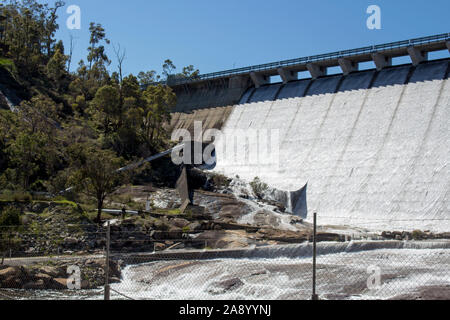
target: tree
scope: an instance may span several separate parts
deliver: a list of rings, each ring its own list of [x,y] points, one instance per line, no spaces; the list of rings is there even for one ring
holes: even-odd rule
[[[13,207],[7,207],[1,212],[0,217],[0,226],[3,227],[16,227],[21,225],[20,215],[20,211]]]
[[[94,70],[89,70],[85,64],[83,60],[81,60],[78,67],[76,77],[70,84],[69,87],[70,92],[75,98],[81,95],[84,97],[84,101],[88,102],[93,99],[97,91],[102,85],[106,85],[106,75],[102,75],[97,72],[98,68],[94,68]]]
[[[56,1],[55,3],[55,7],[53,8],[47,9],[47,14],[45,19],[44,28],[44,37],[46,45],[47,55],[49,59],[52,55],[52,45],[54,42],[54,36],[59,27],[56,21],[58,17],[57,14],[58,9],[66,5],[63,1]]]
[[[97,216],[96,221],[100,224],[103,205],[106,197],[115,191],[124,181],[124,174],[117,172],[117,170],[123,163],[122,159],[116,157],[116,155],[111,150],[100,150],[92,146],[75,146],[80,150],[74,153],[73,163],[79,169],[75,171],[71,180],[76,186],[76,190],[83,192],[89,196],[95,197],[97,201]]]
[[[5,252],[13,249],[21,242],[13,236],[13,232],[18,230],[22,224],[20,217],[20,211],[12,206],[8,206],[1,211],[0,214],[0,251],[4,251],[3,256],[5,256]]]
[[[74,38],[72,34],[70,34],[70,40],[69,53],[67,63],[67,72],[69,73],[70,71],[73,54],[74,46]]]
[[[107,134],[111,131],[110,128],[117,129],[122,115],[120,105],[120,93],[118,88],[114,86],[108,85],[100,88],[98,90],[93,101],[93,106],[97,109],[97,114],[100,118],[105,134]]]
[[[163,75],[167,83],[174,79],[194,78],[198,76],[201,72],[192,65],[187,66],[183,68],[181,73],[174,73],[176,69],[176,67],[173,62],[169,59],[168,59],[164,62],[163,67]]]
[[[58,119],[57,112],[57,108],[54,101],[45,96],[41,95],[37,95],[29,101],[23,101],[18,109],[20,118],[22,120],[20,126],[23,130],[30,133],[30,134],[43,133],[49,138],[53,138],[57,126],[56,121]]]
[[[143,121],[141,127],[141,136],[149,149],[154,151],[166,133],[164,126],[165,123],[169,123],[171,119],[171,112],[176,104],[176,96],[170,87],[160,85],[148,87],[144,92],[143,96],[145,101],[144,107],[141,111]]]
[[[58,0],[53,8],[46,4],[42,4],[34,0],[13,1],[13,0],[1,8],[4,18],[4,30],[2,40],[5,47],[8,48],[8,54],[11,56],[23,75],[38,74],[40,65],[46,64],[53,54],[55,41],[54,36],[58,26],[56,22],[58,9],[65,4]]]
[[[137,77],[139,81],[139,85],[144,88],[145,88],[151,85],[160,80],[160,76],[156,74],[158,73],[157,72],[153,70],[145,72],[140,72]]]
[[[110,41],[106,37],[105,29],[100,24],[96,24],[91,21],[89,30],[91,34],[90,37],[90,46],[88,49],[89,54],[87,59],[89,63],[89,69],[91,70],[95,64],[102,65],[109,65],[110,61],[107,56],[105,52],[105,46],[99,45],[103,40],[106,44],[110,44]]]
[[[198,76],[200,72],[197,68],[196,70],[193,65],[189,65],[189,66],[183,68],[183,70],[182,75],[187,78],[194,78]]]
[[[34,134],[20,133],[15,140],[10,142],[7,149],[12,166],[16,168],[16,177],[21,181],[23,189],[27,190],[30,184],[31,177],[39,171],[39,164],[44,158],[44,150],[46,145],[46,141],[42,135],[38,133]]]
[[[6,149],[9,141],[14,140],[14,132],[17,127],[17,114],[4,110],[0,110],[0,177],[2,172],[7,169],[8,165],[8,153]]]
[[[176,69],[176,67],[170,59],[168,59],[164,61],[163,68],[163,72],[162,72],[166,80],[170,80],[169,79],[173,74],[173,73]]]
[[[66,56],[62,53],[60,48],[57,48],[53,56],[49,61],[47,65],[47,75],[50,79],[54,81],[58,90],[60,90],[61,86],[61,82],[63,78],[67,76],[66,69],[66,64],[68,57]]]
[[[119,111],[118,109],[119,117],[119,121],[118,125],[119,129],[122,126],[123,118],[122,119],[124,101],[123,78],[123,63],[125,59],[126,55],[126,49],[122,50],[120,44],[119,44],[117,48],[113,45],[113,47],[118,63],[118,74],[119,96]]]
[[[119,43],[117,49],[116,46],[113,45],[113,49],[116,56],[116,57],[118,64],[119,83],[122,83],[123,77],[123,63],[126,57],[126,49],[122,49],[120,44]]]
[[[137,78],[131,74],[130,75],[126,77],[122,80],[121,85],[123,97],[124,99],[129,98],[134,98],[137,103],[139,104],[139,102],[142,98],[142,93],[140,88],[139,83]]]

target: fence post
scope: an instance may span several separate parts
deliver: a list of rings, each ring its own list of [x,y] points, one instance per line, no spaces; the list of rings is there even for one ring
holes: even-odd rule
[[[312,296],[312,300],[319,300],[318,296],[316,293],[316,256],[317,252],[316,248],[317,236],[317,213],[314,213],[313,235],[313,281]]]
[[[109,275],[109,270],[110,250],[110,221],[107,222],[106,242],[106,254],[105,273],[105,281],[104,296],[104,300],[110,300],[110,294]]]

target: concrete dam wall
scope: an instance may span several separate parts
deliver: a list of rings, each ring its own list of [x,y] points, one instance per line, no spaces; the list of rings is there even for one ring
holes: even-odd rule
[[[310,215],[317,210],[321,223],[357,225],[374,229],[415,229],[441,231],[450,231],[449,167],[450,151],[450,106],[449,59],[421,63],[417,66],[410,65],[390,67],[379,71],[373,70],[296,81],[285,84],[272,84],[241,91],[240,100],[236,98],[238,90],[227,96],[225,88],[219,102],[210,97],[207,103],[197,104],[207,92],[183,96],[182,102],[173,117],[172,128],[191,128],[194,121],[203,121],[203,128],[220,128],[225,136],[216,140],[218,164],[215,170],[228,176],[238,176],[248,181],[258,177],[272,187],[288,191],[297,190],[307,185],[307,200]],[[227,148],[227,136],[238,136],[249,129],[258,132],[262,130],[276,131],[277,143],[272,145],[279,150],[279,162],[266,164],[252,163],[248,159],[257,158],[262,148],[243,147],[246,161],[240,162],[229,155],[234,152]]]

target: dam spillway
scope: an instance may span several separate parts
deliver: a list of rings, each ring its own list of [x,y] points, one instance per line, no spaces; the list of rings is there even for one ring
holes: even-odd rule
[[[308,184],[307,199],[310,212],[317,211],[323,223],[343,225],[347,224],[372,228],[446,231],[450,230],[449,170],[448,163],[450,156],[449,134],[450,107],[449,58],[412,65],[393,66],[379,70],[368,70],[296,81],[252,87],[239,93],[235,88],[233,92],[234,104],[226,105],[227,88],[215,91],[211,96],[205,88],[202,93],[183,95],[182,100],[191,108],[182,107],[173,114],[172,128],[192,129],[194,121],[202,121],[204,129],[211,128],[221,129],[224,135],[239,135],[242,130],[277,130],[279,135],[279,152],[280,160],[278,165],[238,165],[235,160],[220,152],[226,152],[225,139],[216,141],[218,163],[215,171],[231,177],[238,176],[248,181],[258,177],[272,187],[288,191],[297,190]],[[214,94],[224,101],[210,108]],[[209,101],[196,108],[202,96],[210,96]],[[259,152],[249,148],[247,153]]]

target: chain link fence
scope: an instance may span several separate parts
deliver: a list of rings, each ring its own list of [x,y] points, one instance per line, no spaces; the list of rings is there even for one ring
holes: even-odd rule
[[[315,292],[320,300],[378,299],[400,299],[404,300],[427,299],[450,299],[450,242],[445,240],[430,240],[426,241],[398,240],[383,241],[355,240],[347,237],[345,242],[320,242],[314,250],[313,242],[221,250],[215,250],[217,240],[206,240],[183,234],[179,237],[168,240],[153,233],[106,226],[83,225],[85,232],[68,237],[66,233],[57,234],[43,234],[3,228],[1,233],[0,290],[0,300],[81,300],[256,300],[311,300]]]

